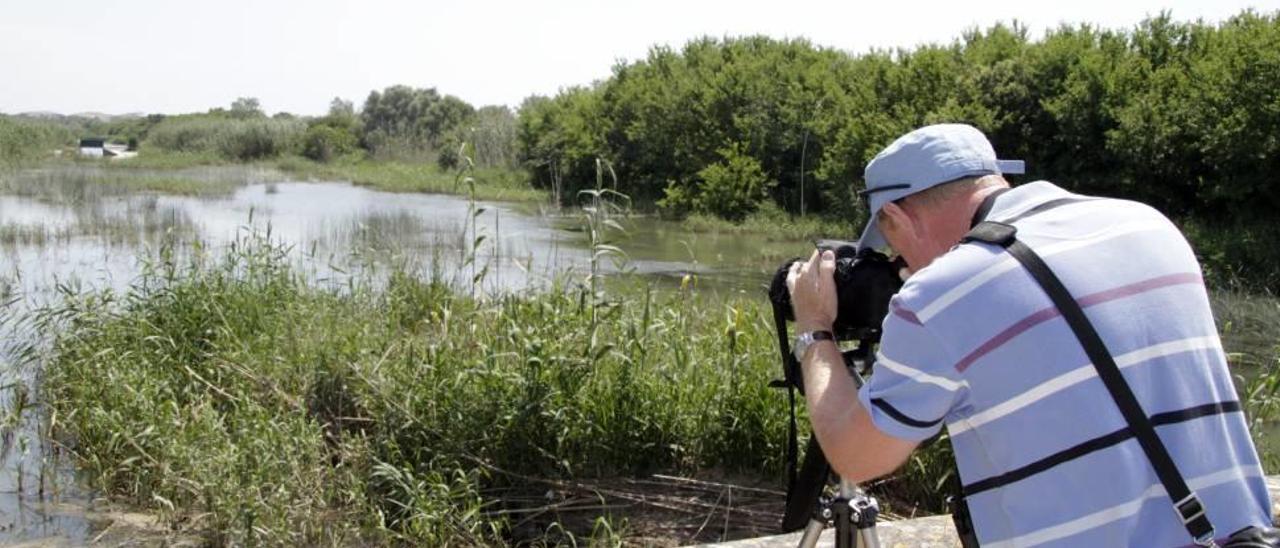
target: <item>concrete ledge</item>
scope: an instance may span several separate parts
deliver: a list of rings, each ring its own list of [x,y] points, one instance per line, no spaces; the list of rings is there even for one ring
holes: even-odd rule
[[[880,522],[877,527],[881,544],[885,548],[944,548],[960,547],[960,543],[956,535],[949,515],[944,515],[889,522]],[[715,546],[731,548],[780,548],[797,546],[803,532],[789,534],[749,539],[717,544]],[[1266,481],[1272,504],[1271,511],[1274,518],[1280,515],[1280,476],[1267,476]],[[818,546],[834,546],[833,536],[834,530],[829,528],[822,533]]]

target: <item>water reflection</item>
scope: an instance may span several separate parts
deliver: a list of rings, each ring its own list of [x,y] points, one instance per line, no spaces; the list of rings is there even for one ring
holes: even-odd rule
[[[138,257],[165,243],[198,241],[215,250],[253,231],[289,247],[301,263],[320,257],[319,271],[326,277],[371,267],[370,259],[396,260],[413,267],[425,267],[442,260],[441,270],[449,271],[464,249],[467,202],[451,196],[388,194],[342,183],[279,183],[268,185],[247,185],[224,197],[133,194],[101,197],[93,201],[47,202],[34,196],[0,195],[0,247],[4,250],[3,270],[21,283],[17,290],[29,298],[48,294],[52,284],[73,279],[95,287],[123,287],[139,270]],[[507,288],[526,287],[532,275],[583,262],[587,255],[569,244],[574,237],[540,219],[494,204],[482,204],[488,211],[478,219],[477,229],[489,238],[479,253],[498,262],[490,267],[504,271],[492,283],[502,278]],[[541,271],[528,269],[531,262],[546,266]]]

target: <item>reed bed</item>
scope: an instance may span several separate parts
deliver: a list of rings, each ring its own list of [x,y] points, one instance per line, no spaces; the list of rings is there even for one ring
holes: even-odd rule
[[[143,201],[131,203],[117,212],[106,212],[96,207],[76,207],[74,221],[64,224],[44,225],[38,224],[0,223],[0,248],[30,247],[44,247],[65,245],[77,238],[88,238],[102,245],[115,246],[133,245],[192,238],[197,232],[196,224],[184,210],[157,207],[155,201]]]
[[[592,478],[642,478],[654,473],[687,474],[726,473],[769,478],[779,488],[787,417],[784,396],[765,384],[777,374],[776,348],[762,299],[751,296],[716,297],[687,291],[657,293],[637,283],[592,298],[590,287],[563,279],[550,291],[469,298],[437,277],[397,271],[383,281],[355,282],[340,290],[319,287],[294,271],[285,250],[259,240],[244,240],[220,257],[160,252],[129,290],[70,293],[62,303],[38,313],[43,328],[58,328],[42,382],[55,430],[100,489],[160,513],[172,526],[201,533],[214,543],[340,544],[395,541],[422,543],[562,542],[580,535],[618,543],[629,538],[606,504],[578,529],[557,520],[530,522],[519,496],[550,481],[590,482]],[[907,470],[908,477],[886,484],[904,515],[935,489],[916,474],[939,474],[934,450]]]
[[[452,194],[468,194],[474,190],[460,184],[455,174],[441,169],[431,164],[362,160],[350,160],[325,164],[313,162],[300,157],[287,157],[276,161],[272,166],[278,169],[306,179],[328,181],[350,181],[355,184],[390,192],[418,192]],[[549,196],[545,191],[529,186],[526,173],[517,170],[497,168],[476,168],[473,176],[475,180],[474,194],[476,199],[521,202],[545,202]]]
[[[67,231],[51,229],[43,225],[34,225],[10,223],[0,224],[0,246],[45,245],[49,243],[64,240],[68,237]]]
[[[244,185],[272,178],[271,171],[249,166],[227,166],[193,167],[182,169],[130,169],[106,168],[99,165],[80,162],[50,162],[43,168],[22,170],[0,178],[0,194],[29,198],[48,203],[73,206],[97,203],[103,199],[145,193],[197,196],[227,196]]]
[[[696,213],[687,216],[682,222],[682,227],[693,233],[753,234],[764,235],[769,242],[793,242],[829,238],[840,238],[856,240],[862,225],[862,219],[853,217],[842,218],[838,216],[798,216],[787,213],[775,206],[765,205],[739,222],[733,222],[704,214]]]

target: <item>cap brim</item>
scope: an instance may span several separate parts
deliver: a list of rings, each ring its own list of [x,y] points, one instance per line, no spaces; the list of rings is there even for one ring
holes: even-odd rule
[[[877,217],[873,215],[867,224],[858,242],[858,250],[869,248],[877,250],[882,250],[889,246],[878,227]]]
[[[997,167],[1002,174],[1010,174],[1017,175],[1025,173],[1025,162],[1021,160],[997,160]]]

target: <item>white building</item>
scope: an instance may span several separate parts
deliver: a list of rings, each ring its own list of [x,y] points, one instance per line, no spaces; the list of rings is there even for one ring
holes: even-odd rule
[[[107,143],[105,139],[99,138],[81,138],[79,146],[79,155],[83,157],[89,157],[100,158],[104,157],[113,158],[128,158],[136,155],[136,152],[129,151],[127,146]]]
[[[100,158],[106,155],[106,146],[105,139],[97,138],[81,138],[79,145],[79,156],[94,157]]]

